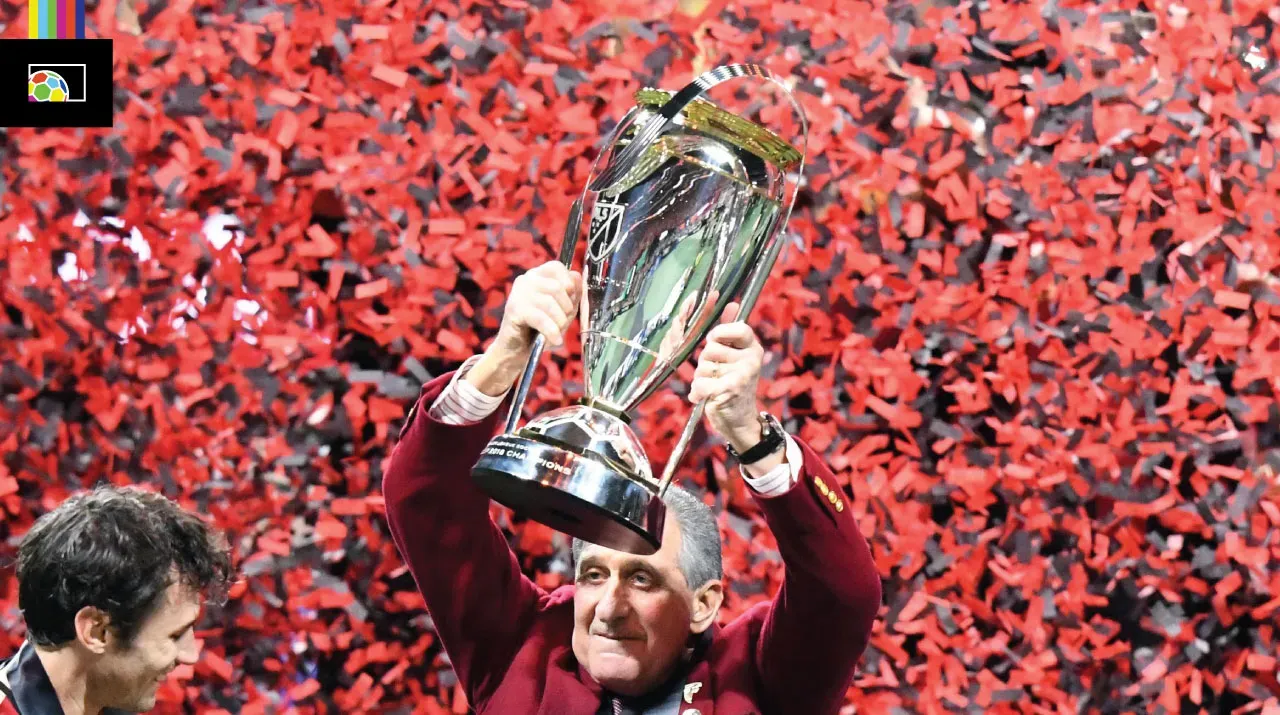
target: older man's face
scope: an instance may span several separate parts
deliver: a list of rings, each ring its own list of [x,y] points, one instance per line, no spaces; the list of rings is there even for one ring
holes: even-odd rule
[[[712,622],[705,615],[705,606],[700,608],[679,566],[678,558],[682,536],[674,518],[668,518],[665,525],[662,547],[650,556],[639,556],[592,545],[584,549],[578,562],[575,601],[575,627],[572,641],[574,654],[590,675],[604,688],[619,695],[632,696],[646,693],[666,679],[677,665],[692,633],[703,632]]]

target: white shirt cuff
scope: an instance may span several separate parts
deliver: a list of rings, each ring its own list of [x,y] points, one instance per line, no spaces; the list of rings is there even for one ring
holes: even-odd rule
[[[458,369],[449,383],[432,405],[428,414],[434,419],[445,424],[456,425],[466,425],[478,423],[488,417],[501,405],[507,393],[497,396],[486,395],[468,382],[462,379],[480,358],[480,355],[474,355],[466,360]]]
[[[803,466],[803,454],[798,443],[787,433],[785,439],[786,446],[785,461],[765,474],[758,476],[754,476],[748,472],[746,467],[740,467],[744,479],[749,486],[762,496],[769,497],[781,496],[791,489],[798,481],[800,472]]]

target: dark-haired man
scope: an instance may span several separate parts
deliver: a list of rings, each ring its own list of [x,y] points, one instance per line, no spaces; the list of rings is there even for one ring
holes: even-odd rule
[[[37,520],[20,544],[17,568],[20,604],[28,636],[18,651],[0,665],[0,715],[110,715],[151,710],[159,687],[177,665],[194,663],[199,653],[194,631],[205,598],[221,598],[233,572],[229,551],[221,535],[200,518],[163,496],[135,488],[105,486],[72,497]]]

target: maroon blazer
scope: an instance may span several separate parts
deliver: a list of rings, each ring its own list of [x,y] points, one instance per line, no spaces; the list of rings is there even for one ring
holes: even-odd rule
[[[501,530],[489,518],[490,499],[472,483],[469,471],[498,427],[500,410],[478,425],[448,426],[429,417],[428,410],[453,375],[448,373],[428,383],[406,419],[383,481],[387,516],[397,548],[406,561],[423,596],[445,650],[473,708],[479,713],[501,715],[595,715],[602,702],[601,688],[580,668],[572,652],[573,585],[547,593],[524,575]],[[691,665],[680,713],[695,709],[699,715],[825,715],[839,712],[880,605],[880,581],[867,545],[830,470],[803,441],[804,465],[799,483],[786,494],[771,498],[754,495],[776,540],[785,569],[784,582],[771,602],[759,604],[723,627],[715,626],[701,660]]]

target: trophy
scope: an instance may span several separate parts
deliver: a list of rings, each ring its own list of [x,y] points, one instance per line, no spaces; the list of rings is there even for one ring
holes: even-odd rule
[[[660,547],[665,515],[663,496],[703,414],[705,403],[696,405],[659,479],[630,425],[630,415],[695,350],[732,300],[740,303],[739,321],[748,315],[780,251],[783,231],[795,201],[807,147],[807,121],[797,100],[777,77],[755,64],[733,64],[707,71],[677,93],[645,88],[636,94],[637,103],[616,127],[596,161],[582,196],[574,202],[558,259],[570,266],[581,235],[586,241],[580,312],[585,395],[578,404],[541,414],[516,429],[545,342],[538,336],[513,398],[504,431],[489,442],[472,471],[473,479],[492,499],[540,523],[584,541],[635,554],[651,554]],[[802,148],[798,149],[772,132],[701,97],[706,89],[747,76],[777,84],[800,119]]]

